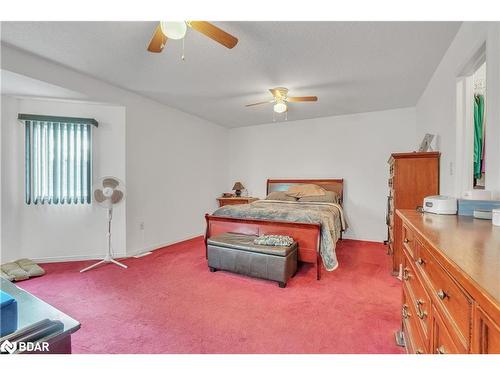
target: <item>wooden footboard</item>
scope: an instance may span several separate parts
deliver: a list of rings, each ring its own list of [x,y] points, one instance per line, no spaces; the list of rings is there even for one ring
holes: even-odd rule
[[[320,224],[298,223],[252,219],[245,219],[215,216],[207,214],[205,216],[207,224],[205,239],[205,246],[208,238],[217,234],[227,232],[255,235],[275,234],[284,235],[288,235],[298,242],[298,253],[299,261],[315,264],[318,281],[320,279],[321,261],[319,250],[320,242]]]

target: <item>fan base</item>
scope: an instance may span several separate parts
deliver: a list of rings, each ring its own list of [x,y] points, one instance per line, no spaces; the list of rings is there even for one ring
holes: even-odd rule
[[[129,267],[117,261],[109,256],[106,256],[104,259],[92,265],[81,270],[80,269],[80,273],[82,273],[92,269],[99,266],[99,265],[107,263],[114,263],[114,264],[126,269]]]

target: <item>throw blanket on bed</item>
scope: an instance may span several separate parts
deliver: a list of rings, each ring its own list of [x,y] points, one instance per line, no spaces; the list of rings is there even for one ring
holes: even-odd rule
[[[260,200],[250,204],[234,205],[230,205],[224,206],[216,210],[212,215],[238,218],[272,220],[305,223],[316,223],[321,225],[320,254],[326,270],[331,271],[335,270],[338,266],[338,264],[335,252],[336,243],[340,236],[341,230],[347,229],[341,205],[337,204],[321,202],[297,202],[266,200]]]

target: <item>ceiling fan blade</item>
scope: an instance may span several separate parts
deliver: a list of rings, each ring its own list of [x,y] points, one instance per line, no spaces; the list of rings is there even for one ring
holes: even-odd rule
[[[273,103],[274,101],[275,100],[272,100],[268,101],[260,102],[244,105],[247,107],[259,105]]]
[[[165,36],[161,30],[160,24],[158,24],[153,35],[151,40],[148,46],[147,50],[154,53],[158,53],[162,51],[167,41],[167,37]]]
[[[287,97],[286,101],[287,100],[289,102],[311,102],[316,101],[319,99],[315,96],[303,96],[301,97]]]
[[[280,99],[287,96],[288,90],[287,88],[279,87],[270,89],[269,90],[274,97],[278,99]]]
[[[238,39],[226,32],[212,24],[208,22],[204,21],[186,21],[187,25],[199,32],[230,49],[231,49],[238,43]]]

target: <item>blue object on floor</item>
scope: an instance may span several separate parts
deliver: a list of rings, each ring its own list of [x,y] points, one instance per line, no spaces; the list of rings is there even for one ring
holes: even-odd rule
[[[18,322],[18,316],[17,301],[7,293],[0,291],[0,337],[7,335],[17,330]]]

